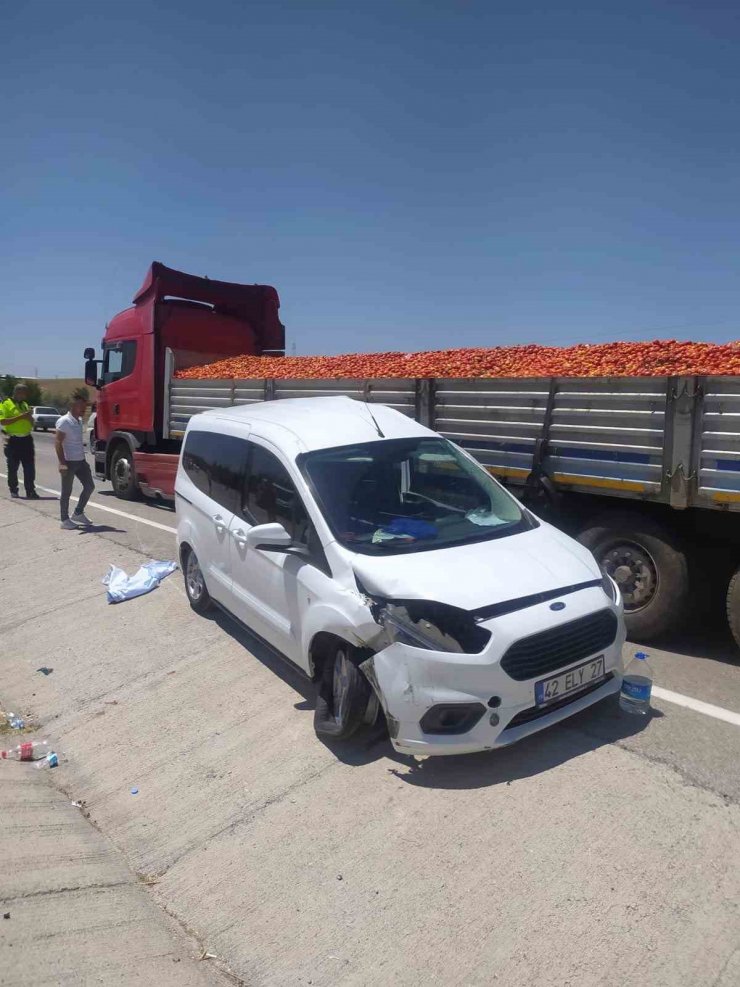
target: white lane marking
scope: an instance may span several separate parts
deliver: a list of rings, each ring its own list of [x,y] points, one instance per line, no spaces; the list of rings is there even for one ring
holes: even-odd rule
[[[148,526],[174,534],[177,534],[177,529],[166,525],[106,506],[100,504],[91,500],[87,506],[99,510],[118,516],[132,520]],[[37,484],[37,489],[60,497],[61,491],[44,487]],[[71,496],[70,501],[75,503],[79,501],[79,497]],[[0,473],[0,477],[7,478],[5,473]]]
[[[740,714],[715,705],[711,704],[659,687],[653,686],[652,695],[671,703],[682,706],[740,727]]]

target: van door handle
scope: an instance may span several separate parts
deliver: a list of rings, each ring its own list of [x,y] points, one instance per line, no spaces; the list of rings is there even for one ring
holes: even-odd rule
[[[247,542],[247,538],[246,533],[243,529],[237,529],[232,532],[234,539],[239,546],[242,547],[246,546]]]
[[[227,527],[222,516],[218,514],[212,517],[212,519],[217,530],[219,534]]]
[[[113,405],[113,413],[117,415],[118,414],[120,413],[120,405],[117,403]]]

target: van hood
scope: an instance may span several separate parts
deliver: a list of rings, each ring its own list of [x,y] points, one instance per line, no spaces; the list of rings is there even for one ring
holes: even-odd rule
[[[368,593],[391,599],[414,599],[434,601],[467,610],[474,610],[487,606],[600,578],[601,572],[591,553],[578,543],[551,526],[541,522],[537,529],[508,537],[467,545],[414,553],[382,556],[354,555],[353,568]]]

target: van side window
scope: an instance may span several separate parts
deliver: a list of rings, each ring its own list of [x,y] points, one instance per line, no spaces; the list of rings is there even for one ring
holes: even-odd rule
[[[241,505],[241,493],[243,485],[249,448],[248,442],[237,437],[203,430],[191,430],[187,435],[182,457],[183,468],[197,488],[231,513],[237,513]]]
[[[205,494],[210,496],[210,477],[209,464],[206,457],[209,445],[210,433],[194,430],[190,430],[187,435],[182,455],[182,461],[183,469],[196,487]]]
[[[244,493],[244,513],[253,519],[255,524],[278,522],[283,525],[296,543],[308,546],[310,530],[312,526],[303,503],[293,481],[282,463],[270,452],[261,446],[251,443],[251,457],[249,473]]]
[[[224,434],[209,433],[209,447],[211,482],[211,498],[232,513],[239,513],[241,506],[242,492],[249,453],[249,444],[247,440]]]
[[[103,357],[103,370],[102,375],[104,384],[108,384],[124,378],[132,373],[135,365],[137,342],[132,340],[106,344]]]

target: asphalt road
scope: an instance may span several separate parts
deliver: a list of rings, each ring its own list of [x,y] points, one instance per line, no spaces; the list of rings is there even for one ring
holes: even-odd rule
[[[616,740],[621,745],[649,759],[671,765],[690,783],[706,787],[725,797],[740,801],[740,726],[657,697],[650,730],[637,731]],[[717,601],[716,612],[702,613],[689,622],[688,628],[670,639],[648,649],[657,687],[688,699],[710,704],[740,715],[740,655],[724,624],[721,601]],[[174,531],[176,520],[174,509],[154,501],[125,502],[115,498],[109,482],[98,482],[87,513],[96,522],[96,536],[135,550],[150,558],[174,559]],[[51,434],[36,433],[37,484],[51,490],[59,490],[59,477]],[[605,742],[613,740],[614,723],[605,723],[600,717],[586,714],[580,721],[581,728],[595,740]],[[58,510],[55,497],[41,491],[46,500],[37,505],[40,511],[51,516]]]
[[[658,682],[651,712],[644,718],[621,715],[616,702],[606,702],[506,750],[464,757],[417,760],[396,755],[384,738],[324,746],[312,732],[313,687],[221,614],[209,621],[191,613],[177,575],[139,601],[108,607],[100,581],[110,561],[132,571],[143,555],[172,558],[174,514],[164,507],[118,502],[103,484],[87,512],[100,523],[94,533],[59,531],[54,499],[28,503],[0,497],[4,698],[45,726],[64,757],[49,779],[90,810],[90,819],[122,854],[156,901],[243,982],[257,985],[420,984],[603,987],[732,987],[740,981],[740,665],[720,623],[695,622],[687,635],[650,651]],[[38,436],[39,485],[59,489],[50,437]],[[681,704],[696,700],[713,705],[699,711]]]

